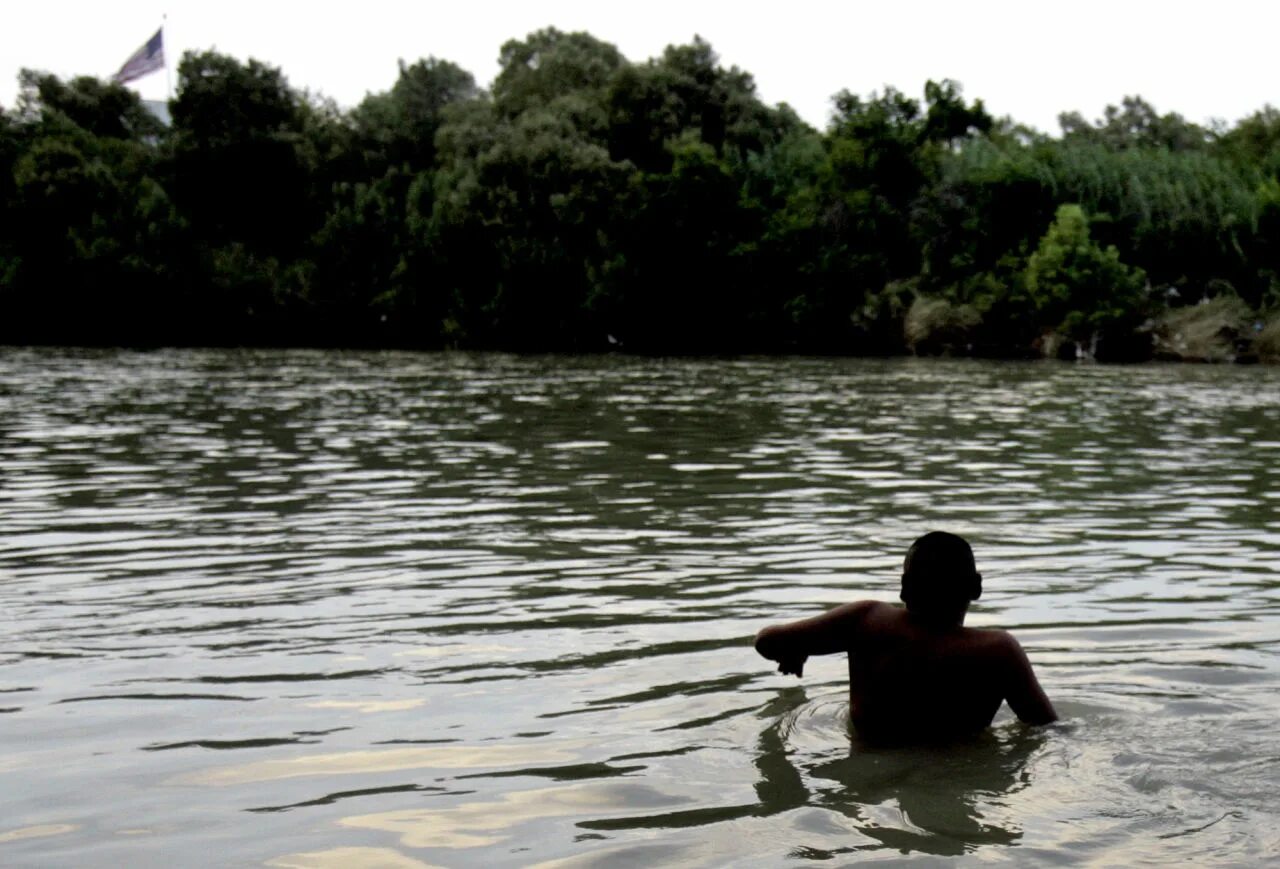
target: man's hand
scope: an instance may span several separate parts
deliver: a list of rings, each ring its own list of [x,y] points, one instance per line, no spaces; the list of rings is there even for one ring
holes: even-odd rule
[[[778,672],[785,675],[792,674],[798,677],[802,677],[804,665],[808,656],[800,656],[798,657],[780,659]]]

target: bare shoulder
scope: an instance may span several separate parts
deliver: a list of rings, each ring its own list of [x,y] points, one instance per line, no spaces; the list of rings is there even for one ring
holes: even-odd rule
[[[829,623],[847,629],[860,627],[869,620],[877,618],[885,611],[896,612],[898,608],[873,600],[860,600],[838,606],[819,616],[815,617],[812,621]]]
[[[995,649],[1010,650],[1016,647],[1020,648],[1016,639],[1009,631],[998,628],[975,628],[975,632],[983,638],[984,643]]]
[[[881,616],[883,610],[895,611],[895,608],[874,600],[861,600],[838,606],[824,614],[808,621],[819,629],[847,638],[852,633],[863,630]]]
[[[848,605],[847,619],[866,632],[877,633],[901,630],[907,611],[902,607],[876,600],[863,600]]]
[[[1011,633],[1001,630],[992,630],[990,640],[994,654],[992,659],[998,666],[1003,675],[1007,702],[1022,722],[1036,725],[1049,723],[1058,719],[1056,710],[1038,681],[1026,652],[1018,641]]]
[[[876,600],[862,600],[849,605],[851,609],[860,619],[894,619],[902,617],[906,612],[904,608],[890,603]]]
[[[993,628],[975,628],[966,630],[966,638],[971,648],[998,660],[1020,660],[1025,659],[1025,653],[1016,638],[1009,631]]]

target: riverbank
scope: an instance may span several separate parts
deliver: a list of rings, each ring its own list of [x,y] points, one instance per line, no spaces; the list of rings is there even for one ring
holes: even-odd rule
[[[406,340],[400,334],[366,335],[354,341],[334,330],[320,330],[287,343],[275,339],[276,335],[264,333],[241,335],[238,340],[217,341],[207,332],[194,333],[187,341],[149,339],[136,330],[126,341],[89,335],[80,330],[60,338],[56,330],[44,330],[43,340],[24,341],[0,327],[0,346],[43,348],[73,347],[151,350],[172,348],[285,350],[292,349],[432,352],[447,351],[547,354],[706,357],[788,357],[821,356],[864,358],[904,356],[1016,360],[1052,359],[1106,363],[1169,362],[1225,364],[1280,364],[1280,312],[1266,315],[1255,312],[1237,298],[1224,296],[1168,311],[1148,321],[1123,340],[1124,354],[1108,355],[1102,341],[1076,343],[1057,333],[1049,332],[1019,348],[987,344],[982,341],[982,317],[973,310],[937,299],[916,299],[903,319],[901,342],[879,341],[869,353],[827,347],[823,353],[776,346],[760,349],[661,352],[637,350],[606,338],[588,347],[577,346],[531,350],[526,347],[427,345]]]
[[[1238,297],[1230,294],[1204,299],[1196,304],[1165,310],[1156,317],[1149,318],[1128,334],[1108,336],[1122,345],[1122,352],[1109,357],[1099,344],[1107,338],[1076,342],[1057,332],[1044,333],[1026,348],[1025,358],[1045,357],[1072,360],[1141,362],[1146,361],[1280,364],[1280,312],[1260,312],[1252,310]],[[981,314],[968,306],[954,306],[939,298],[917,298],[905,316],[903,333],[907,352],[919,356],[973,356],[981,358],[1006,358],[1012,354],[996,352],[980,343],[984,325]]]

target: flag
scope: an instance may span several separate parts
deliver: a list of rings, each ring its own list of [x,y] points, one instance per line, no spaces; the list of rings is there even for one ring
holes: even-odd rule
[[[163,28],[161,28],[140,48],[130,57],[113,77],[114,82],[121,84],[140,78],[150,73],[164,68],[165,63],[163,48]]]

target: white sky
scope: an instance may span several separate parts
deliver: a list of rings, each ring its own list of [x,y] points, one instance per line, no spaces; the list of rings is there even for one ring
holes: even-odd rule
[[[860,95],[892,85],[919,99],[926,78],[960,81],[968,98],[983,98],[988,110],[1054,133],[1060,111],[1078,110],[1091,119],[1127,94],[1140,94],[1162,112],[1174,110],[1199,123],[1216,117],[1232,123],[1267,104],[1280,105],[1280,75],[1275,74],[1275,47],[1280,28],[1280,4],[1273,0],[1200,2],[1128,0],[945,0],[859,0],[855,2],[682,0],[501,2],[497,0],[310,2],[191,0],[6,0],[0,7],[0,106],[13,107],[19,68],[32,67],[67,77],[83,73],[108,78],[159,26],[166,11],[165,50],[172,70],[184,50],[212,48],[243,60],[253,57],[281,68],[294,87],[322,93],[345,107],[394,84],[399,57],[411,62],[428,54],[460,64],[484,87],[494,78],[500,44],[545,26],[588,31],[638,62],[659,54],[667,44],[688,42],[696,32],[710,42],[725,66],[736,65],[753,74],[765,103],[788,102],[814,126],[825,127],[832,95],[844,87]],[[147,99],[164,98],[167,76],[160,71],[132,85]]]

